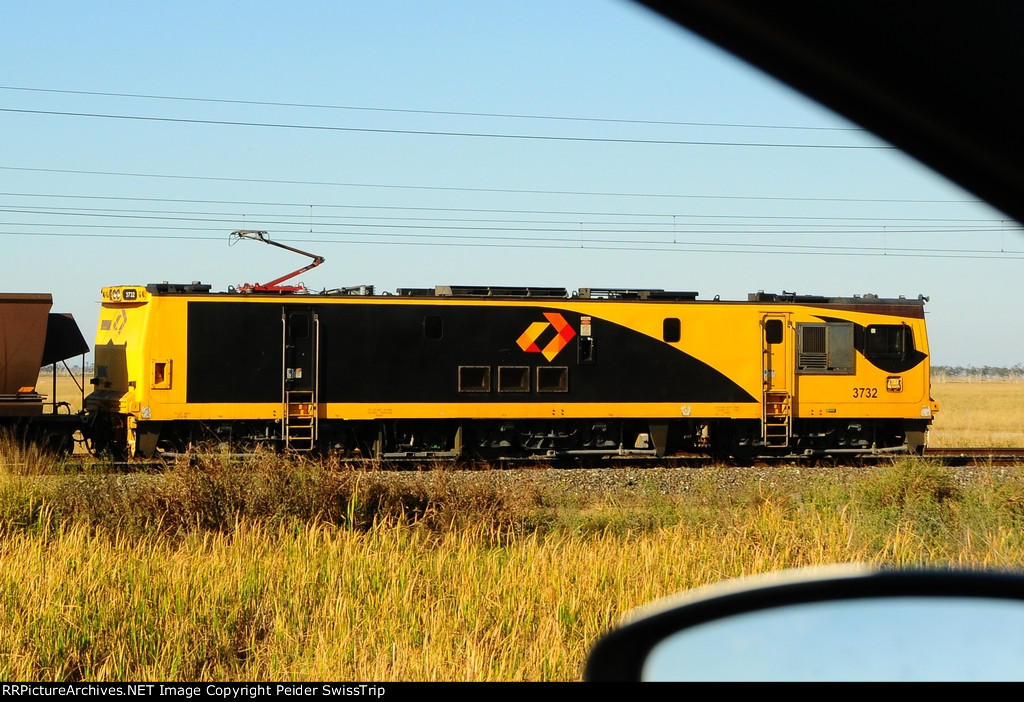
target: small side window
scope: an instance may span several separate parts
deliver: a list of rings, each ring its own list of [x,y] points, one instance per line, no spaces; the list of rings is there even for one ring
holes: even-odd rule
[[[767,344],[778,344],[783,342],[783,333],[784,329],[782,320],[778,319],[770,319],[765,321],[764,327],[765,333],[765,340]]]
[[[423,322],[423,330],[424,338],[432,340],[440,340],[443,336],[443,321],[441,315],[425,315]]]
[[[288,319],[288,335],[290,340],[304,340],[309,338],[310,334],[310,320],[308,314],[303,312],[289,314]]]
[[[866,328],[864,354],[868,359],[905,359],[908,350],[913,350],[913,340],[910,328],[905,325],[871,325]]]
[[[674,343],[679,342],[681,338],[681,324],[679,318],[665,318],[663,321],[663,339],[665,342]]]
[[[171,373],[172,363],[170,359],[152,360],[151,388],[156,389],[171,389]]]
[[[530,391],[530,368],[517,366],[498,366],[498,392],[514,392],[525,393]]]
[[[578,336],[578,363],[584,365],[594,364],[595,360],[595,347],[593,337],[587,336]]]
[[[537,366],[537,392],[568,392],[568,367]]]
[[[491,369],[487,366],[460,366],[458,370],[458,388],[459,392],[480,392],[485,393],[491,391]]]

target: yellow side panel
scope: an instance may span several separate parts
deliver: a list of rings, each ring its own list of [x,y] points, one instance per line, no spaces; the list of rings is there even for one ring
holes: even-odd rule
[[[404,403],[382,404],[347,403],[321,403],[318,415],[322,419],[366,420],[388,418],[425,419],[544,419],[599,418],[677,419],[682,418],[760,418],[760,406],[755,403],[718,404],[708,403],[679,404],[669,403],[554,403],[524,402],[520,403]],[[273,420],[281,417],[282,405],[278,403],[221,404],[217,403],[161,404],[151,406],[151,420]]]

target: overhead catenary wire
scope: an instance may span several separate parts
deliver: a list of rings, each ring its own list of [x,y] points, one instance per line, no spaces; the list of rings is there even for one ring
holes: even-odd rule
[[[149,100],[252,106],[279,107],[341,111],[357,111],[421,115],[536,120],[568,122],[701,127],[777,130],[854,132],[868,134],[863,128],[855,126],[842,126],[777,125],[719,122],[640,119],[597,117],[545,115],[510,113],[381,107],[292,102],[159,95],[155,94],[93,91],[15,86],[0,86],[0,90],[80,96],[126,98]]]
[[[23,235],[138,238],[211,238],[188,234],[217,231],[212,225],[237,226],[240,216],[286,232],[297,231],[345,237],[345,243],[421,245],[559,248],[564,242],[557,235],[573,232],[572,246],[615,250],[659,250],[665,242],[636,238],[664,234],[681,237],[680,246],[705,246],[714,251],[812,252],[852,255],[908,255],[934,257],[1018,256],[1021,251],[979,248],[933,251],[929,248],[858,245],[843,246],[772,243],[685,241],[696,236],[797,236],[807,232],[820,236],[862,235],[979,234],[1008,231],[1005,220],[949,217],[854,217],[834,215],[721,214],[693,212],[650,212],[578,209],[413,207],[327,203],[271,203],[260,201],[84,195],[80,199],[253,207],[259,211],[233,212],[200,212],[173,210],[0,205],[0,212],[39,218],[32,221],[0,220],[0,235],[12,235],[17,228]],[[526,189],[224,177],[204,175],[25,167],[3,164],[1,171],[254,184],[330,186],[334,187],[518,195],[548,195],[695,202],[873,203],[946,205],[975,204],[977,200],[719,195]],[[645,139],[424,130],[383,129],[261,121],[216,120],[74,111],[0,108],[0,112],[239,126],[360,131],[437,136],[459,136],[713,146],[788,146],[796,148],[892,148],[885,145],[788,144],[733,141]],[[453,116],[568,121],[782,129],[786,126],[658,121],[339,106],[61,90],[0,86],[0,90],[14,90],[108,97],[344,110],[386,111]],[[71,194],[7,193],[2,196],[74,199]],[[436,216],[455,212],[463,214],[505,214],[506,218]],[[304,208],[301,223],[295,214],[267,208]],[[573,223],[540,217],[574,216]],[[821,128],[825,131],[862,131],[857,128]],[[78,219],[72,222],[52,222],[52,218]],[[333,211],[329,214],[314,214],[314,208]],[[333,214],[343,207],[349,214]],[[105,221],[94,225],[87,218]],[[336,240],[307,239],[332,243]],[[73,235],[65,229],[81,230]]]
[[[581,225],[586,225],[590,234],[695,233],[775,235],[780,234],[809,234],[818,236],[832,234],[929,234],[1003,233],[1004,229],[996,225],[968,227],[957,225],[924,228],[847,225],[841,228],[834,226],[783,224],[740,227],[729,223],[692,225],[674,229],[666,225],[638,224],[599,222],[587,222],[583,223],[532,221],[506,222],[517,226],[495,226],[504,222],[472,220],[452,220],[422,221],[394,220],[382,222],[335,223],[320,221],[317,226],[338,229],[345,226],[367,229],[399,229],[492,232],[543,232],[552,233],[578,231]],[[96,228],[188,230],[208,230],[210,227],[192,227],[180,225],[140,224],[104,224],[0,221],[0,226],[38,226]],[[239,216],[224,215],[218,218],[202,217],[178,217],[139,215],[95,214],[44,212],[39,214],[58,216],[66,214],[79,217],[88,216],[116,219],[126,219],[188,222],[231,225]],[[305,229],[307,224],[296,218],[290,220],[264,217],[257,218],[262,224]],[[463,224],[451,224],[457,222],[475,222],[492,226],[467,226]]]
[[[291,242],[341,245],[436,246],[478,248],[566,249],[571,248],[607,251],[633,251],[731,253],[755,252],[762,254],[790,254],[795,253],[829,255],[886,255],[919,258],[1010,259],[1024,258],[1024,251],[1011,251],[996,249],[953,249],[937,250],[925,247],[913,248],[890,246],[848,246],[813,244],[795,245],[789,244],[709,241],[613,240],[543,237],[491,237],[487,239],[455,235],[384,234],[377,238],[357,238],[367,236],[363,231],[346,232],[346,238],[291,238]],[[222,235],[212,233],[205,236],[182,234],[148,234],[144,237],[134,234],[105,231],[101,232],[36,232],[7,229],[0,226],[0,237],[7,235],[35,237],[100,238],[162,240],[218,241],[223,239]]]
[[[608,232],[649,231],[691,231],[697,227],[728,233],[772,233],[780,231],[811,230],[815,233],[850,233],[884,231],[895,233],[1000,232],[1012,231],[1000,220],[962,219],[868,218],[780,216],[688,215],[629,215],[600,214],[595,216],[615,218],[610,220],[593,219],[580,222],[552,219],[399,216],[375,214],[355,215],[318,215],[297,212],[291,215],[277,212],[258,214],[264,223],[286,226],[313,222],[328,226],[350,222],[372,227],[391,226],[395,227],[471,229],[490,231],[528,228],[559,231],[566,227],[538,227],[538,225],[584,225]],[[205,212],[162,210],[138,210],[107,208],[32,207],[0,204],[0,213],[60,217],[149,220],[169,222],[232,222],[239,216],[239,212]],[[470,227],[465,224],[490,225],[516,225],[513,227],[487,226]],[[684,223],[669,222],[669,218],[685,218]],[[648,218],[643,222],[630,222],[631,217]],[[895,221],[912,222],[916,224],[891,224]],[[696,222],[705,219],[725,221]]]
[[[495,188],[410,184],[362,183],[356,182],[208,176],[71,169],[46,168],[0,165],[0,171],[36,172],[75,175],[101,176],[240,183],[286,185],[307,185],[358,188],[503,194],[542,195],[566,195],[579,196],[696,200],[799,202],[836,203],[890,203],[944,205],[976,204],[982,201],[968,198],[962,199],[950,198],[932,199],[910,198],[863,198],[827,197],[725,195],[563,190],[545,189]]]
[[[764,148],[847,150],[895,150],[894,146],[883,144],[817,144],[807,143],[753,142],[729,140],[699,140],[605,137],[529,134],[517,134],[505,132],[476,132],[319,125],[276,122],[252,122],[248,121],[166,117],[121,114],[11,108],[0,107],[0,113],[87,118],[159,123],[226,126],[377,134],[544,141],[671,146],[698,146]]]
[[[405,207],[345,205],[347,211],[369,209],[371,214],[312,214],[313,205],[301,205],[302,212],[201,212],[68,206],[64,203],[75,195],[59,194],[60,207],[39,203],[47,194],[6,193],[0,197],[33,197],[35,205],[0,205],[0,213],[23,216],[22,220],[0,219],[0,235],[92,237],[151,239],[219,240],[221,227],[234,227],[242,216],[285,233],[310,234],[314,223],[318,234],[337,238],[305,238],[306,242],[385,245],[413,245],[538,248],[564,248],[565,244],[594,250],[693,251],[719,252],[758,251],[765,253],[818,252],[833,255],[900,255],[934,258],[1016,257],[1024,253],[1001,246],[991,249],[974,247],[933,251],[930,247],[777,243],[687,240],[696,236],[826,236],[886,234],[912,236],[917,235],[1006,233],[1007,225],[1003,219],[916,217],[905,218],[779,215],[720,215],[613,212],[587,213],[604,219],[579,220],[580,211],[537,211],[531,215],[509,208],[411,208],[418,216],[404,215]],[[86,196],[86,200],[221,204],[232,201]],[[507,219],[437,216],[437,212],[509,214]],[[682,239],[666,249],[666,241],[637,239],[660,234]],[[573,216],[573,220],[538,219],[536,214]],[[340,206],[316,205],[336,211]],[[298,203],[287,203],[283,206],[298,209]],[[54,222],[54,218],[80,221]],[[570,240],[557,236],[571,233]]]
[[[0,197],[70,200],[94,200],[209,205],[236,205],[240,206],[301,208],[307,212],[301,216],[309,219],[309,208],[329,210],[361,210],[395,212],[427,212],[536,215],[547,215],[655,218],[664,219],[668,217],[741,220],[840,221],[859,221],[882,222],[904,221],[946,223],[980,223],[997,224],[1006,231],[1012,231],[1021,227],[1019,223],[993,218],[898,216],[873,217],[841,215],[772,215],[716,214],[692,212],[640,212],[636,211],[527,209],[521,208],[485,208],[355,204],[203,199],[88,195],[0,192]],[[176,210],[135,210],[124,208],[94,208],[36,205],[9,205],[2,205],[10,211],[38,208],[59,210],[122,213],[141,212],[145,213],[210,214]],[[380,215],[316,215],[317,218],[381,218]]]

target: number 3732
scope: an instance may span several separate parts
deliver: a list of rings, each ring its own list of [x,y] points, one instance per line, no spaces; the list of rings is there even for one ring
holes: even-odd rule
[[[861,387],[853,388],[853,398],[878,398],[878,392],[877,388]]]

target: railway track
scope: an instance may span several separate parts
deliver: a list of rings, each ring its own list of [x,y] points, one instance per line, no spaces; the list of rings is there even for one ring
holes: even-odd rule
[[[384,462],[370,460],[346,462],[353,467],[388,468],[396,470],[423,470],[443,466],[446,470],[458,465],[470,470],[492,469],[575,468],[634,468],[665,467],[692,468],[714,465],[723,461],[699,455],[677,455],[659,459],[644,456],[607,458],[591,457],[586,460],[574,459],[534,459],[510,460],[492,464],[477,462],[458,463],[453,460],[443,461],[411,458]],[[923,458],[953,467],[995,465],[993,466],[1024,465],[1024,447],[957,447],[953,448],[926,448]],[[878,465],[906,457],[906,454],[885,454],[858,456],[807,456],[763,457],[740,461],[724,461],[736,466],[749,465],[763,467],[791,465],[844,466]],[[177,461],[197,458],[199,454],[191,456],[185,454],[159,459],[138,459],[130,461],[116,461],[100,459],[86,454],[76,454],[65,459],[79,463],[84,471],[143,472],[162,470]],[[217,457],[241,462],[252,457],[252,454],[210,454]]]
[[[925,458],[937,460],[949,466],[1000,465],[1011,465],[1024,464],[1024,447],[957,447],[953,448],[927,448],[924,453]]]

